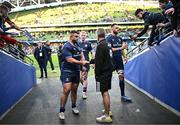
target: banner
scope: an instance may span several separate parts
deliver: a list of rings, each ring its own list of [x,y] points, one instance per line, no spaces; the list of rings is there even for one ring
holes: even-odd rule
[[[22,97],[36,84],[36,77],[35,70],[34,66],[26,64],[20,61],[15,59],[9,55],[8,55],[0,50],[0,117],[12,106]]]
[[[158,46],[156,46],[142,54],[136,57],[130,61],[125,65],[125,75],[126,79],[130,81],[140,88],[144,90],[154,97],[155,97],[166,104],[173,108],[179,112],[180,112],[180,38],[172,36],[166,39],[165,39],[163,43]]]

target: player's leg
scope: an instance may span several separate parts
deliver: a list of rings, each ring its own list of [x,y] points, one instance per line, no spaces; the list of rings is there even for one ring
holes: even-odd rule
[[[62,120],[66,119],[65,118],[64,111],[65,113],[65,107],[68,97],[69,94],[71,90],[72,84],[72,79],[70,74],[66,72],[61,72],[61,79],[63,86],[63,92],[61,93],[60,100],[60,105],[59,118]]]
[[[77,92],[80,80],[80,72],[77,72],[73,74],[72,81],[73,81],[71,90],[71,94],[72,108],[72,112],[77,115],[79,114],[79,110],[78,110],[76,105],[77,97]]]

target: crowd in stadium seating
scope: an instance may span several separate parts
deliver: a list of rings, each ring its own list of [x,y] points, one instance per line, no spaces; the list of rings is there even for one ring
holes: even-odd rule
[[[34,10],[29,11],[25,12],[11,13],[12,16],[16,21],[18,25],[35,25],[39,24],[40,25],[55,24],[59,24],[78,23],[88,23],[107,22],[116,22],[129,21],[133,21],[137,20],[133,14],[135,10],[138,7],[135,5],[129,5],[121,3],[122,4],[112,3],[101,3],[103,4],[97,3],[98,4],[92,3],[94,4],[83,4],[69,5],[60,7],[52,8],[46,8]],[[143,9],[150,9],[153,11],[157,11],[157,9],[152,9],[155,7],[151,6],[142,6]]]

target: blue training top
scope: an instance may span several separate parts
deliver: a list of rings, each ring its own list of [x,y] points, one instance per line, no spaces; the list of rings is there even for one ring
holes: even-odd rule
[[[92,48],[91,43],[84,41],[86,42],[80,42],[78,43],[80,46],[82,50],[83,54],[85,58],[85,60],[89,61],[89,54],[92,50]]]
[[[106,39],[107,42],[110,43],[112,48],[118,48],[122,47],[123,40],[122,39],[120,36],[114,36],[111,34],[107,36]],[[121,50],[118,50],[113,52],[113,57],[114,59],[118,58],[122,58],[122,54]]]
[[[68,43],[65,43],[62,49],[62,65],[61,70],[62,72],[65,71],[69,72],[80,71],[80,66],[79,64],[75,64],[67,62],[68,57],[69,58],[73,58],[77,60],[80,60],[81,58],[81,53],[82,51],[79,45],[78,47],[78,44],[76,44],[73,46],[70,42],[66,42]]]

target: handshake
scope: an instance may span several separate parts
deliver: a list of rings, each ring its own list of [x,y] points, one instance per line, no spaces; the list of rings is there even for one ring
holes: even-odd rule
[[[79,64],[83,66],[90,63],[88,62],[90,61],[82,60],[78,62]]]
[[[91,59],[89,63],[91,64],[95,64],[95,59]]]
[[[96,60],[92,59],[89,61],[84,60],[80,61],[80,65],[93,64],[96,62],[94,61]]]

